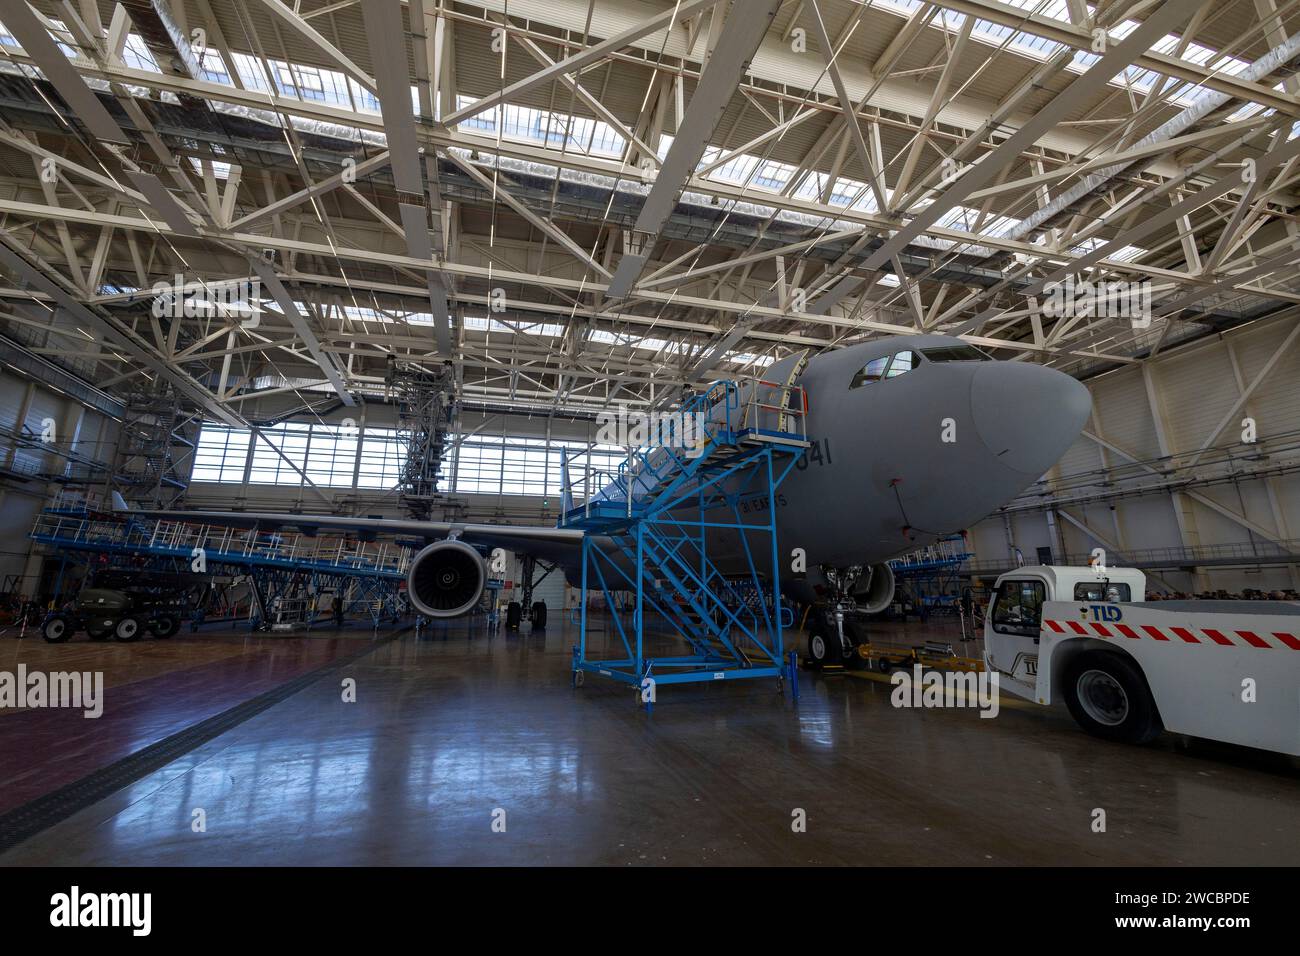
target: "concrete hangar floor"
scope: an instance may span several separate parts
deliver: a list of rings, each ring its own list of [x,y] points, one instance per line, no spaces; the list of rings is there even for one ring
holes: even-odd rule
[[[576,630],[555,616],[546,632],[488,632],[482,624],[459,622],[424,629],[316,631],[292,637],[214,630],[128,645],[4,640],[4,668],[102,669],[111,706],[95,721],[57,708],[5,711],[0,718],[0,765],[26,768],[0,790],[0,865],[601,864],[1277,865],[1294,863],[1300,769],[1292,759],[1169,736],[1146,748],[1106,743],[1081,734],[1064,710],[1004,704],[997,720],[981,719],[975,709],[894,709],[883,674],[801,672],[797,704],[767,681],[672,686],[648,715],[625,686],[594,680],[572,689],[568,669]],[[955,639],[949,624],[882,625],[894,640]],[[1106,833],[1093,832],[1094,809],[1107,809]],[[356,703],[342,701],[347,678],[355,679]],[[798,809],[807,817],[804,833],[791,826]],[[203,811],[205,830],[195,833],[196,810]]]

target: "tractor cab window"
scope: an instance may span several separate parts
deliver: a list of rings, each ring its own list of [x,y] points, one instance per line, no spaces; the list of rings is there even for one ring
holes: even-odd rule
[[[995,631],[999,633],[1036,637],[1040,629],[1042,608],[1045,598],[1045,586],[1042,581],[1028,580],[1010,580],[1002,583],[997,593],[992,611],[992,623]]]
[[[1075,585],[1074,592],[1074,600],[1078,601],[1120,603],[1125,603],[1131,601],[1131,587],[1125,583],[1115,583],[1104,580],[1098,580],[1091,582],[1080,582]]]
[[[855,388],[884,379],[892,379],[911,371],[921,363],[920,355],[910,350],[904,350],[891,355],[882,356],[868,362],[853,378],[850,387]]]

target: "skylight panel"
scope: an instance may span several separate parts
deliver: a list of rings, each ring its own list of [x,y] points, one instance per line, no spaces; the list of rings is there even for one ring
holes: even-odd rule
[[[231,168],[231,163],[214,159],[211,163],[214,177],[218,179],[228,179]],[[191,157],[190,162],[197,174],[203,175],[203,163],[199,158]]]
[[[623,154],[627,145],[624,137],[609,124],[595,119],[511,104],[495,106],[460,122],[457,129],[475,132],[501,133],[504,138],[540,144],[548,148],[569,150],[587,155],[600,155],[616,158]],[[457,99],[458,109],[475,103],[475,97],[460,95]]]
[[[122,59],[127,66],[149,72],[160,73],[161,71],[153,55],[141,37],[136,34],[129,34],[123,49]],[[65,48],[65,53],[69,51]],[[65,47],[61,44],[61,48]]]
[[[1021,221],[1005,216],[997,216],[991,219],[987,219],[977,228],[981,218],[980,210],[962,206],[957,206],[941,217],[937,224],[942,227],[975,233],[982,236],[1003,236],[1019,225]]]
[[[728,353],[726,360],[729,362],[745,365],[752,364],[765,367],[771,365],[775,360],[770,356],[751,353]]]

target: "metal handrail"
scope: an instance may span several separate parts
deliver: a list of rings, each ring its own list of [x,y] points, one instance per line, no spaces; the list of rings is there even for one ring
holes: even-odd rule
[[[233,529],[229,527],[158,519],[142,522],[138,519],[115,521],[42,513],[37,518],[30,536],[75,544],[104,545],[168,551],[185,557],[201,546],[212,560],[256,557],[283,561],[287,564],[312,563],[319,566],[357,571],[364,570],[404,573],[409,567],[410,549],[374,542],[358,542],[350,547],[345,536],[336,541],[325,538],[311,539],[299,534],[285,535],[275,532]]]
[[[758,430],[758,415],[765,411],[774,412],[792,439],[806,440],[807,397],[803,387],[755,379],[751,384],[718,379],[675,412],[684,420],[687,416],[702,415],[703,430],[702,445],[731,444],[747,431]],[[587,467],[582,477],[569,488],[575,502],[581,498],[588,516],[593,501],[625,504],[630,514],[634,501],[651,496],[669,479],[692,467],[692,462],[704,456],[697,445],[689,449],[672,443],[679,422],[670,419],[666,422],[667,434],[662,431],[653,436],[656,440],[631,449],[615,471]],[[761,389],[776,390],[776,400],[759,400]],[[747,393],[742,390],[742,384],[750,384]],[[791,421],[799,427],[789,431]],[[765,398],[772,399],[772,393],[765,393]]]

